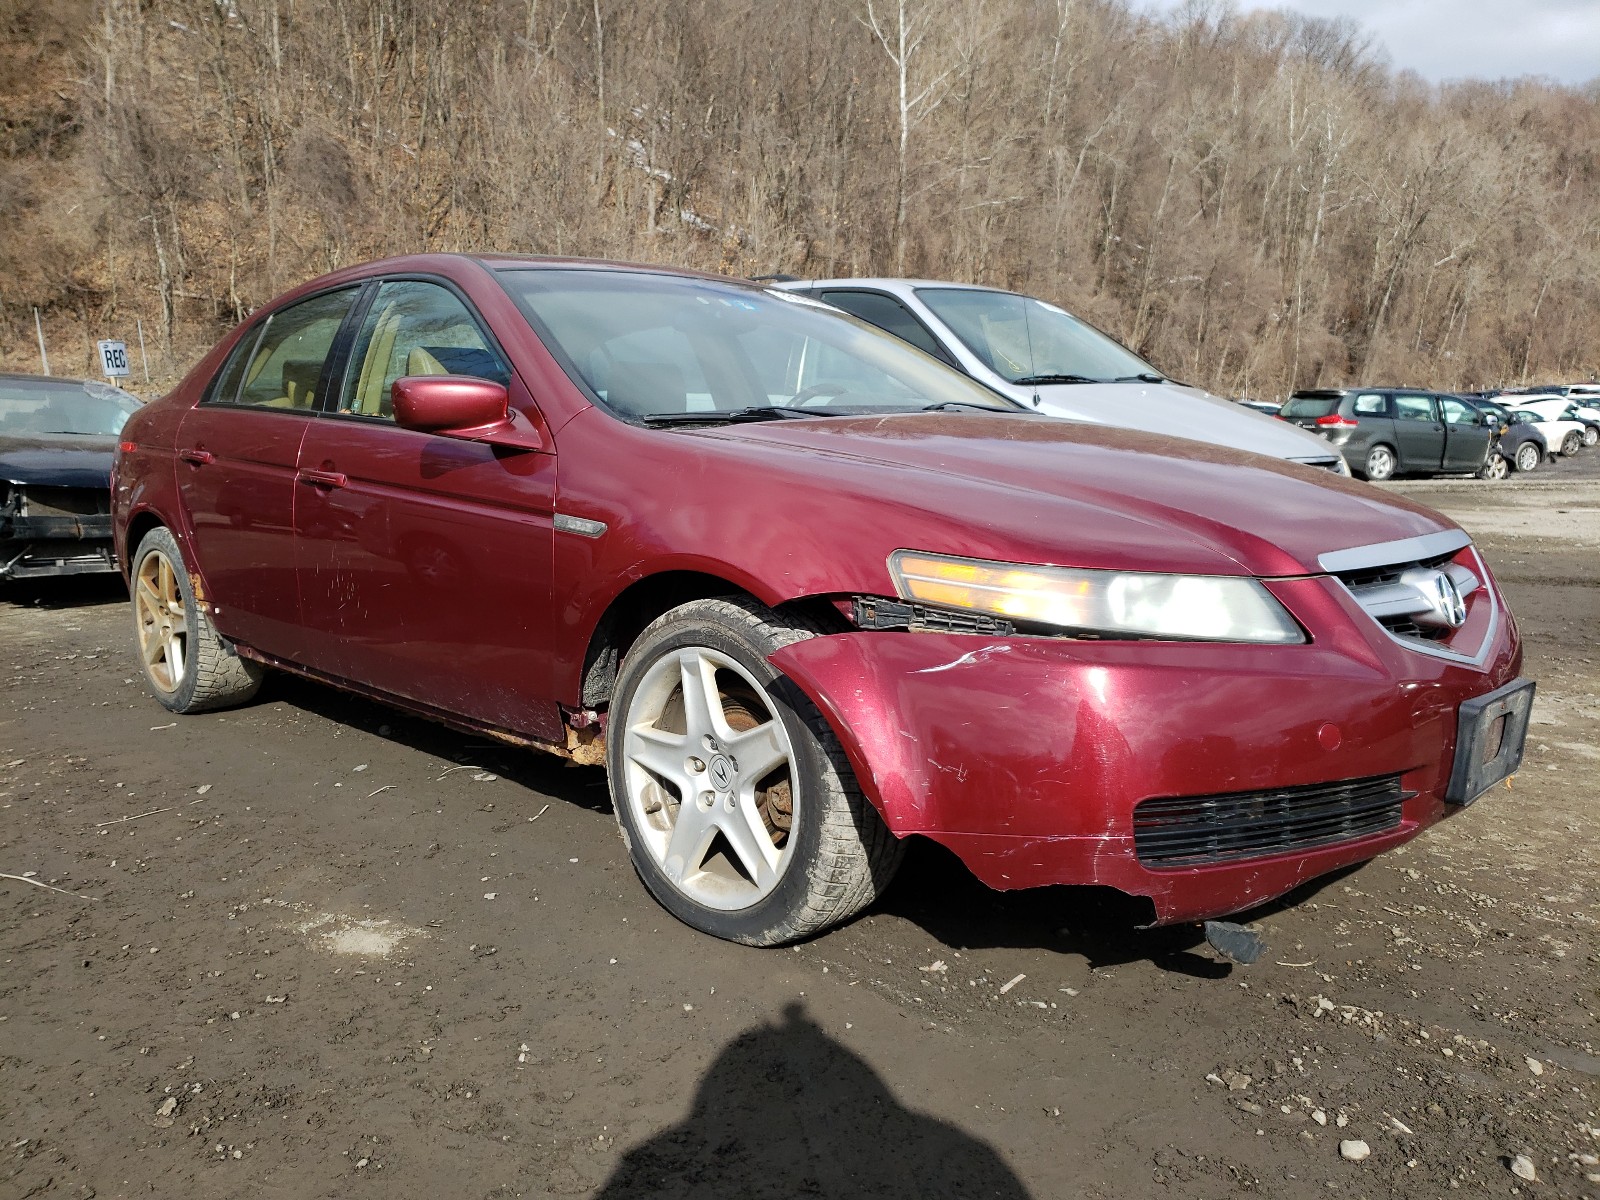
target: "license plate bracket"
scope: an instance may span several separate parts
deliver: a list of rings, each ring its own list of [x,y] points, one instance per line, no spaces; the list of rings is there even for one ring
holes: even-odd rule
[[[1458,708],[1458,729],[1453,767],[1444,798],[1447,803],[1465,807],[1492,787],[1516,772],[1521,764],[1536,686],[1535,681],[1518,679],[1491,693],[1463,702]]]

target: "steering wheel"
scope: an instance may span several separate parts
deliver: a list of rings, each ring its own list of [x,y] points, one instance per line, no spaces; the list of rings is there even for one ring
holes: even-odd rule
[[[816,383],[798,392],[786,403],[785,407],[805,407],[818,406],[812,402],[826,396],[830,402],[850,393],[850,386],[839,381],[825,380]]]

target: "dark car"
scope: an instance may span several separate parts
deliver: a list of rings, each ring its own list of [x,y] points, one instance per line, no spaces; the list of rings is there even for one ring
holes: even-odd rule
[[[1511,471],[1527,473],[1536,469],[1549,455],[1549,449],[1544,436],[1537,427],[1523,416],[1491,399],[1463,396],[1467,402],[1496,421],[1494,428],[1497,439],[1482,473],[1483,478],[1496,479]]]
[[[883,891],[910,835],[938,840],[996,889],[1096,883],[1134,894],[1150,924],[1241,912],[1405,841],[1480,795],[1520,762],[1532,690],[1505,600],[1467,534],[1443,516],[1325,470],[1194,441],[1058,420],[1027,411],[879,329],[804,298],[722,278],[615,264],[431,254],[350,268],[290,292],[224,339],[171,393],[135,414],[121,437],[112,498],[119,555],[134,584],[134,635],[148,688],[167,709],[188,713],[246,701],[270,665],[372,696],[478,734],[608,768],[616,818],[636,872],[668,911],[703,931],[755,945],[789,943],[850,917]]]
[[[119,432],[140,401],[126,393],[101,382],[15,374],[0,374],[0,580],[114,571],[109,500],[109,477]]]
[[[1375,387],[1371,388],[1310,389],[1295,392],[1280,412],[1280,418],[1322,435],[1342,451],[1354,475],[1373,481],[1385,480],[1397,474],[1475,473],[1485,466],[1494,437],[1491,419],[1457,396],[1406,388]]]

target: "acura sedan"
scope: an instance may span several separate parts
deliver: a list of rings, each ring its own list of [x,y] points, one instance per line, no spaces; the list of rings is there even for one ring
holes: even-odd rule
[[[148,688],[168,709],[187,714],[248,701],[268,667],[292,671],[488,736],[607,768],[620,832],[642,881],[667,909],[701,931],[755,945],[790,943],[851,917],[882,892],[912,834],[942,842],[993,888],[1099,883],[1141,897],[1150,924],[1234,914],[1410,839],[1517,769],[1531,704],[1516,628],[1487,566],[1464,532],[1434,512],[1320,469],[1200,443],[1052,420],[1005,399],[884,332],[810,299],[724,279],[644,267],[501,257],[420,256],[350,268],[294,290],[226,337],[171,394],[136,413],[122,434],[112,498],[117,548],[133,592],[133,635]]]

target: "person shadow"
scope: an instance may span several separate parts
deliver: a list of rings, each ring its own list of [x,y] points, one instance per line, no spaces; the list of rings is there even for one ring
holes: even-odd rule
[[[949,1123],[904,1107],[867,1062],[826,1034],[798,1003],[791,1003],[780,1021],[748,1030],[723,1049],[701,1080],[687,1117],[628,1152],[594,1200],[639,1200],[645,1198],[709,1200],[822,1196],[926,1200],[930,1198],[1028,1200],[1029,1192],[990,1145]]]

